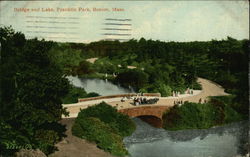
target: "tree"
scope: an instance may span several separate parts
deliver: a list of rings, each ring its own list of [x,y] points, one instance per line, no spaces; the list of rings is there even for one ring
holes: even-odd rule
[[[122,141],[123,137],[131,135],[135,129],[135,125],[131,119],[128,116],[118,112],[115,108],[103,102],[97,105],[89,107],[86,109],[81,110],[76,119],[72,128],[72,134],[78,137],[86,139],[90,141],[96,142],[97,146],[102,149],[109,152],[114,155],[123,156],[127,155],[127,150],[126,150]]]
[[[26,40],[23,34],[15,31],[9,27],[0,28],[0,31],[2,47],[1,80],[1,90],[3,91],[0,96],[1,102],[0,118],[1,120],[1,133],[0,138],[5,140],[0,142],[0,149],[3,150],[1,153],[7,154],[22,148],[26,145],[30,145],[34,149],[38,148],[47,154],[51,153],[55,149],[54,144],[60,140],[65,130],[64,126],[63,126],[57,122],[61,119],[62,114],[66,114],[65,109],[63,109],[61,99],[68,92],[69,84],[68,80],[63,75],[61,69],[52,62],[48,56],[48,52],[52,45],[52,42],[40,41],[36,39]],[[11,150],[6,147],[9,145],[15,144],[15,149]]]
[[[94,72],[93,67],[92,69],[91,63],[88,62],[84,60],[79,63],[79,66],[76,67],[75,70],[77,75],[85,74],[89,74]]]
[[[117,75],[116,80],[118,82],[125,86],[131,86],[138,89],[142,88],[146,83],[147,85],[148,80],[148,76],[145,72],[138,70],[127,70],[127,71],[120,73]]]

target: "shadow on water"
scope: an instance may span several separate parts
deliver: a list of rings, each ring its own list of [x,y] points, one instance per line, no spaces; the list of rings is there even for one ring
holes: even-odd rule
[[[188,141],[193,140],[193,139],[198,137],[201,140],[205,139],[208,136],[213,134],[218,136],[221,137],[225,135],[229,135],[233,137],[236,137],[237,141],[238,148],[237,149],[237,154],[245,155],[246,154],[249,152],[249,127],[249,122],[247,121],[240,121],[242,122],[238,122],[224,125],[225,126],[218,126],[208,129],[187,130],[177,131],[168,131],[169,136],[171,140],[176,141]]]
[[[140,116],[136,117],[139,118],[143,121],[147,123],[156,128],[162,128],[162,123],[163,123],[161,119],[157,117],[153,116],[147,116],[149,115],[145,116]]]
[[[161,128],[156,128],[146,123],[138,118],[133,118],[134,122],[136,123],[137,127],[136,131],[130,136],[125,138],[124,142],[128,150],[132,157],[142,156],[147,157],[192,157],[197,156],[226,157],[230,157],[234,156],[238,154],[246,154],[248,146],[248,133],[249,123],[245,121],[229,124],[223,126],[219,126],[208,129],[192,130],[168,131]]]

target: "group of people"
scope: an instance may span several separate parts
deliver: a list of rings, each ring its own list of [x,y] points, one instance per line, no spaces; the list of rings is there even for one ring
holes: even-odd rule
[[[133,103],[133,104],[137,106],[143,104],[154,104],[158,102],[159,100],[159,98],[148,99],[145,97],[136,97],[138,98],[134,98]]]
[[[189,102],[187,101],[182,102],[184,101],[182,100],[176,100],[175,102],[174,100],[174,105],[178,105],[179,106],[185,103],[185,102]],[[202,104],[200,103],[207,103],[207,100],[205,98],[203,102],[201,97],[198,102],[198,103]]]
[[[208,100],[204,99],[203,103],[207,103],[207,101]],[[200,97],[199,102],[200,103],[202,103],[202,99]]]
[[[127,100],[131,100],[132,98],[133,102],[134,103],[132,104],[137,106],[143,104],[154,104],[158,102],[159,100],[159,98],[155,98],[149,99],[146,97],[141,96],[137,96],[135,97],[123,97],[121,100],[121,102],[125,102]]]
[[[174,101],[174,105],[182,105],[183,104],[183,100],[176,100],[178,101]]]
[[[180,92],[174,91],[173,90],[173,95],[172,93],[173,97],[178,97],[180,94]]]
[[[193,96],[193,89],[189,89],[189,87],[186,91],[187,94],[192,94]]]
[[[180,94],[180,92],[178,91],[173,91],[172,94],[173,97],[178,97]],[[193,95],[193,89],[186,88],[188,89],[184,92],[187,94],[189,94]]]

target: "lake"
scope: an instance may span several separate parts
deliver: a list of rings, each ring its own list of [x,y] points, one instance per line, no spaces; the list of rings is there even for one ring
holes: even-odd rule
[[[132,118],[136,124],[137,128],[135,132],[130,136],[125,138],[124,142],[129,152],[131,157],[234,157],[238,154],[243,151],[242,148],[247,146],[243,144],[248,140],[248,131],[247,122],[243,122],[235,123],[223,126],[211,128],[212,129],[193,130],[171,131],[167,131],[161,128],[155,128],[146,123],[138,118]]]
[[[136,124],[137,127],[135,132],[130,136],[125,138],[124,142],[129,152],[131,157],[234,157],[241,152],[243,152],[243,148],[246,147],[245,143],[249,140],[248,135],[249,128],[248,130],[249,123],[245,122],[234,123],[223,126],[216,127],[208,129],[196,130],[167,131],[161,128],[155,128],[143,121],[138,118],[133,118],[133,120]],[[103,96],[110,95],[128,93],[135,92],[131,89],[126,89],[117,85],[116,85],[111,82],[100,79],[84,79],[76,77],[69,76],[67,77],[74,86],[84,88],[88,92],[95,92]]]
[[[92,79],[80,78],[76,76],[67,76],[67,77],[72,84],[77,87],[81,87],[85,89],[85,91],[89,93],[90,92],[94,92],[99,94],[103,96],[112,95],[128,93],[132,93],[134,92],[133,89],[127,89],[120,86],[116,85],[111,82],[107,80],[97,79]]]

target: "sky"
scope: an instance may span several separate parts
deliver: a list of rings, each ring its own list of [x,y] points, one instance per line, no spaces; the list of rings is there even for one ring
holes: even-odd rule
[[[82,42],[86,43],[106,39],[139,39],[141,38],[165,41],[208,41],[214,39],[220,40],[225,39],[229,36],[238,39],[249,39],[249,3],[247,0],[237,1],[216,1],[211,1],[69,1],[0,1],[0,26],[11,26],[17,31],[23,32],[27,38],[31,38],[35,37],[64,42]],[[107,21],[106,18],[119,19],[131,19],[131,21]],[[125,31],[117,30],[102,30],[106,28],[126,29]],[[126,25],[105,25],[105,23],[117,23]],[[105,11],[93,11],[93,8],[101,8]],[[62,11],[62,8],[71,8],[71,11]],[[90,11],[79,10],[79,8],[88,8]],[[29,9],[27,12],[23,12],[20,8]],[[113,11],[112,8],[119,8],[121,11]],[[117,34],[128,34],[125,36],[117,36]],[[48,11],[48,8],[53,9],[53,11]]]

